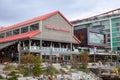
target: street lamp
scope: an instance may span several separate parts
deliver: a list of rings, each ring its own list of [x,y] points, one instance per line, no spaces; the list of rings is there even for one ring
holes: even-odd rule
[[[51,44],[50,49],[50,64],[52,67],[52,49],[53,49]]]
[[[95,56],[96,58],[95,54],[96,56],[96,50],[97,50],[95,46],[94,48],[94,64],[95,62]]]
[[[17,49],[18,47],[18,56],[19,54],[18,59],[19,63],[18,61],[19,65],[20,63],[21,52],[21,45],[20,47],[21,42],[19,40],[18,44]]]
[[[111,52],[111,63],[112,61],[112,50]]]

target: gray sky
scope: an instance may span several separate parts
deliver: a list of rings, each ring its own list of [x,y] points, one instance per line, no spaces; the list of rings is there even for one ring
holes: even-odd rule
[[[120,0],[0,0],[0,26],[6,26],[14,24],[39,16],[58,10],[69,20],[73,20],[80,19],[92,16],[108,11],[115,9],[120,8]]]

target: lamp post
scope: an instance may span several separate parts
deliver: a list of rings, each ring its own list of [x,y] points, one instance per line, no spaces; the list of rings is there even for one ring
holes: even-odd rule
[[[96,56],[96,47],[94,47],[94,64],[96,60],[95,61],[96,57],[95,54]]]
[[[112,61],[112,50],[111,52],[111,63]]]
[[[51,44],[50,49],[50,66],[52,66],[52,49],[53,49]]]
[[[19,40],[18,44],[17,49],[18,47],[18,64],[20,64],[21,52],[20,42],[21,43]]]

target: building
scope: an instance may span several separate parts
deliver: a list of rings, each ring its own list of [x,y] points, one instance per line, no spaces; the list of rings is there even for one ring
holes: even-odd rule
[[[45,15],[28,20],[17,24],[0,29],[0,60],[1,62],[10,61],[14,61],[18,58],[18,54],[22,55],[32,53],[30,54],[39,55],[43,59],[48,59],[49,61],[52,60],[52,62],[59,62],[64,59],[65,61],[69,61],[71,59],[71,55],[74,54],[79,54],[79,51],[75,48],[79,46],[79,45],[77,44],[81,42],[73,35],[73,27],[71,23],[58,11],[56,11]]]
[[[72,23],[74,27],[74,31],[79,30],[85,28],[90,28],[96,30],[94,29],[98,29],[101,34],[104,34],[105,32],[106,36],[106,41],[104,41],[106,45],[106,46],[103,47],[106,49],[111,49],[111,51],[108,50],[107,53],[108,51],[111,52],[113,51],[119,53],[120,55],[120,8],[104,13],[91,17],[79,20],[72,21]],[[99,46],[98,49],[96,50],[99,50]],[[97,42],[95,41],[94,41],[95,43]],[[105,52],[107,51],[105,50],[104,50]]]

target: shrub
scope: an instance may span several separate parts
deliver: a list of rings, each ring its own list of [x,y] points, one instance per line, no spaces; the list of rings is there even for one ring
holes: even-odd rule
[[[34,76],[39,76],[42,72],[41,66],[41,62],[40,57],[37,56],[34,62],[34,66],[33,71]]]
[[[41,60],[39,56],[35,56],[31,54],[28,54],[21,57],[21,63],[25,66],[21,66],[24,68],[22,69],[21,67],[21,73],[25,76],[31,75],[38,76],[42,73],[41,66]]]
[[[4,79],[0,74],[0,80]]]
[[[29,54],[21,56],[21,60],[20,58],[21,64],[29,64],[27,63],[31,64],[34,63],[35,59],[35,56],[31,54]]]
[[[87,72],[91,71],[87,68],[83,67],[80,67],[76,69],[79,71]]]
[[[87,51],[85,51],[81,53],[80,56],[81,61],[82,65],[82,67],[86,68],[90,59],[89,56],[89,55]]]
[[[26,69],[22,68],[24,69],[20,69],[20,73],[24,74],[22,75],[25,76],[32,76],[33,74],[33,70],[31,69]]]
[[[14,65],[8,64],[7,63],[3,69],[3,70],[7,71],[11,71],[16,69]]]
[[[49,66],[47,70],[48,74],[51,75],[58,74],[60,72],[52,66]]]
[[[13,71],[9,74],[7,75],[14,76],[15,76],[16,72],[14,71]]]

